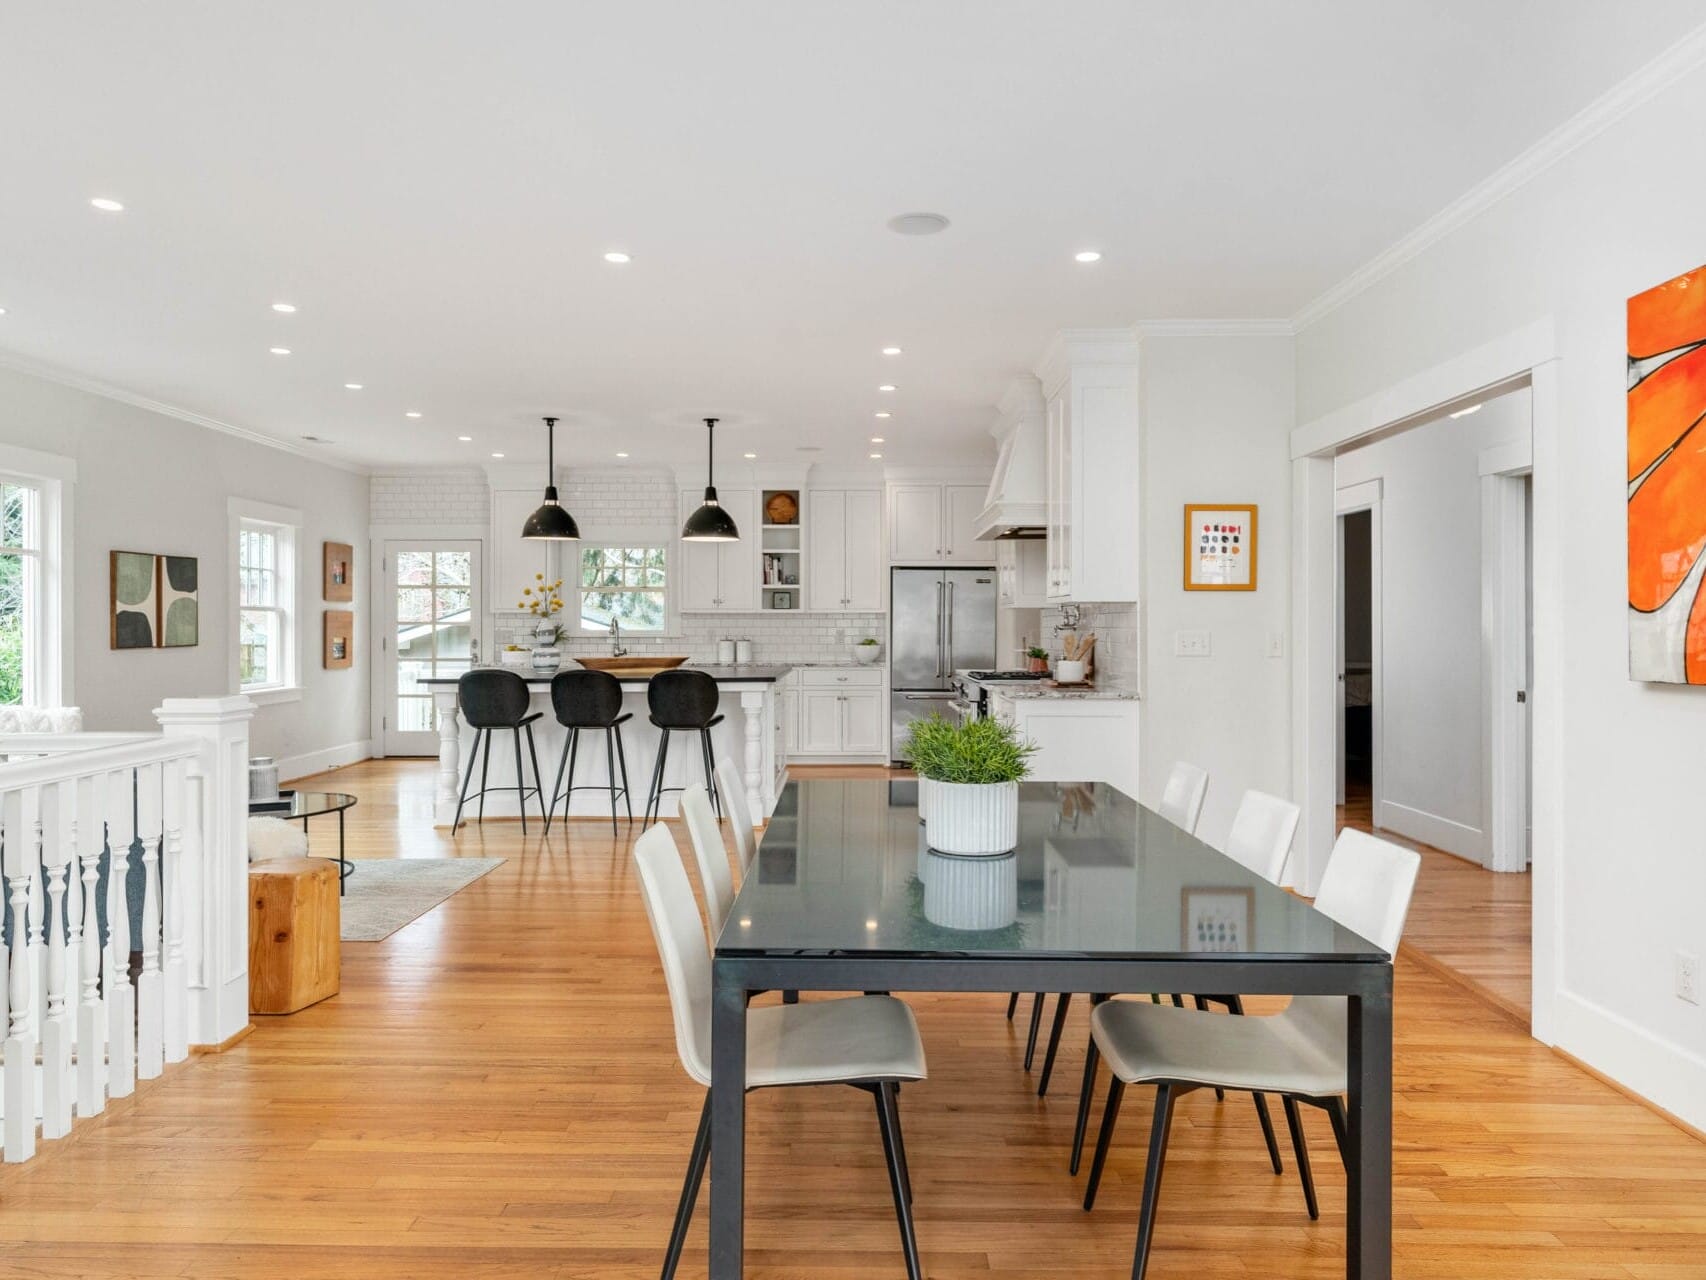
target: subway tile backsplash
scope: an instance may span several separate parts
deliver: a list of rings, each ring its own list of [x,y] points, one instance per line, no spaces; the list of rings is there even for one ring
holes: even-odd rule
[[[1138,616],[1136,604],[1086,603],[1078,605],[1079,618],[1076,633],[1082,637],[1094,631],[1097,639],[1093,660],[1097,679],[1133,689],[1137,689],[1139,668]],[[1062,609],[1055,607],[1041,610],[1043,644],[1050,650],[1051,660],[1061,657],[1063,618]]]

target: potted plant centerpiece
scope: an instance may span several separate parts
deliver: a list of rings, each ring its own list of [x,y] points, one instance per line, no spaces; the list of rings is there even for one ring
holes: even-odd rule
[[[517,607],[534,616],[534,645],[531,656],[533,668],[537,671],[555,671],[561,664],[561,655],[558,645],[563,630],[556,617],[564,607],[560,595],[563,579],[547,584],[542,573],[535,573],[535,585],[525,587]]]
[[[1018,782],[1027,776],[1035,745],[1021,740],[1014,726],[994,717],[953,724],[934,716],[914,722],[909,731],[909,752],[920,781],[920,800],[928,846],[938,852],[966,856],[1006,854],[1017,845]]]

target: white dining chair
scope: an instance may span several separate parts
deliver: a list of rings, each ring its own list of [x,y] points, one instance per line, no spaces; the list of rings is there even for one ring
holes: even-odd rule
[[[1189,833],[1195,834],[1209,780],[1207,771],[1186,761],[1176,761],[1170,772],[1157,810],[1162,816]]]
[[[1295,997],[1286,1010],[1276,1015],[1235,1017],[1127,1000],[1103,1002],[1091,1013],[1092,1037],[1114,1072],[1084,1201],[1085,1210],[1092,1208],[1125,1088],[1133,1084],[1155,1084],[1157,1092],[1134,1258],[1133,1280],[1141,1280],[1146,1270],[1174,1104],[1182,1094],[1208,1087],[1282,1095],[1311,1219],[1319,1215],[1298,1108],[1301,1101],[1328,1110],[1343,1160],[1348,1161],[1344,1096],[1348,1089],[1347,1009],[1344,997]],[[1389,954],[1396,951],[1420,864],[1419,853],[1348,828],[1339,834],[1315,904],[1316,909]]]
[[[722,812],[730,822],[739,854],[743,878],[757,854],[757,840],[750,810],[747,805],[745,782],[741,773],[727,757],[721,757],[716,761],[715,772]]]
[[[1272,883],[1279,883],[1290,852],[1301,811],[1297,804],[1254,789],[1245,792],[1236,811],[1223,853]]]
[[[705,916],[713,946],[732,908],[736,892],[727,851],[710,797],[703,786],[694,783],[683,790],[680,805],[681,814],[687,827],[694,853],[705,902]]]
[[[843,1083],[873,1094],[909,1279],[922,1280],[911,1211],[911,1189],[898,1113],[897,1085],[926,1078],[925,1054],[914,1016],[908,1005],[889,996],[868,995],[748,1009],[746,1083],[747,1089]],[[678,1056],[687,1075],[708,1089],[711,1083],[711,954],[678,849],[667,827],[655,825],[635,842],[634,859],[670,997]],[[663,1280],[674,1277],[706,1166],[711,1140],[710,1092],[706,1094],[662,1271]]]

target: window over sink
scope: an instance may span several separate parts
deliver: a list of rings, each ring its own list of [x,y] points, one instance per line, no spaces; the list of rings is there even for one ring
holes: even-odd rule
[[[578,585],[580,633],[607,631],[613,618],[623,630],[638,633],[664,633],[668,628],[669,609],[668,582],[668,548],[660,545],[589,545],[582,543]]]

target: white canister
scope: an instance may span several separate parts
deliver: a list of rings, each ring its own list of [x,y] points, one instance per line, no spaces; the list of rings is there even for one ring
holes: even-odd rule
[[[717,655],[718,664],[731,665],[736,661],[736,643],[731,637],[718,640]]]
[[[279,772],[274,757],[253,757],[248,762],[249,776],[249,802],[276,801],[279,797]]]
[[[1083,661],[1061,659],[1055,663],[1055,681],[1060,684],[1078,684],[1083,682],[1085,678],[1085,670]]]
[[[740,665],[746,665],[753,663],[753,645],[751,639],[740,639],[736,642],[736,663]]]

